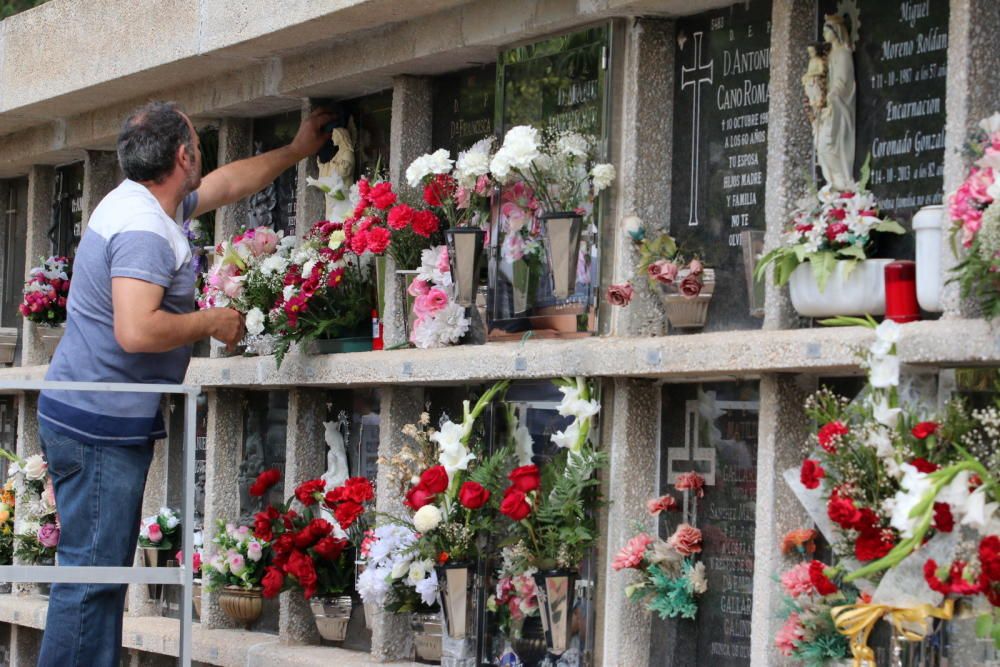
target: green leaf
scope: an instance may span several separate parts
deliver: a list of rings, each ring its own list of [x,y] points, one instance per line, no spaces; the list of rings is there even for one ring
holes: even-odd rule
[[[875,225],[873,228],[876,231],[901,235],[905,234],[907,230],[894,220],[883,220]]]
[[[851,257],[861,260],[863,260],[867,258],[863,247],[853,245],[841,249],[837,252],[840,256]]]
[[[858,265],[858,260],[851,259],[849,260],[840,260],[842,265],[844,266],[843,272],[843,276],[845,280],[847,279]]]
[[[1000,624],[994,624],[992,631],[992,636],[995,646],[1000,649]]]
[[[993,630],[993,620],[991,614],[983,614],[977,618],[975,628],[976,636],[981,639],[985,639],[989,637]]]
[[[786,254],[781,259],[775,268],[775,282],[778,286],[782,286],[788,283],[791,275],[801,263],[794,254]]]
[[[819,288],[820,292],[824,292],[828,280],[836,265],[836,258],[833,252],[825,251],[814,254],[810,260],[813,265],[813,269],[814,277]]]
[[[861,190],[867,190],[867,186],[870,179],[871,171],[871,153],[869,152],[861,169],[860,175],[861,177],[858,183],[858,188]]]
[[[863,318],[844,316],[838,316],[838,317],[821,320],[820,324],[827,326],[860,326],[870,328],[869,321]]]
[[[765,254],[758,262],[755,268],[754,273],[755,280],[759,281],[762,280],[769,265],[777,260],[779,256],[783,255],[786,252],[787,248],[777,248]]]
[[[806,262],[810,254],[805,245],[803,244],[799,244],[791,247],[799,263]]]

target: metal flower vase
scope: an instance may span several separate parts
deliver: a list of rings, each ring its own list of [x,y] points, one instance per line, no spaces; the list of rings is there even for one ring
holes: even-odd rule
[[[417,659],[425,662],[439,663],[442,657],[442,635],[441,618],[439,612],[431,613],[413,613],[410,618],[411,629],[414,634],[414,645]]]
[[[337,597],[318,597],[310,599],[310,605],[319,634],[325,640],[335,642],[341,642],[345,640],[353,606],[353,602],[351,596],[341,596]]]
[[[465,227],[446,230],[445,235],[447,243],[452,278],[456,292],[455,297],[458,304],[467,308],[475,304],[485,242],[485,230]]]
[[[439,584],[438,596],[443,624],[442,641],[442,657],[441,662],[444,667],[473,667],[477,664],[474,638],[475,632],[475,581],[476,571],[474,562],[457,562],[436,567]]]
[[[536,573],[534,577],[538,592],[539,609],[545,634],[546,646],[552,655],[561,656],[569,647],[573,633],[572,618],[576,582],[579,575],[576,570],[550,570]]]
[[[546,254],[552,279],[553,296],[558,299],[566,299],[575,292],[579,253],[583,224],[583,216],[571,211],[545,213],[539,216],[544,232]]]
[[[140,547],[141,560],[143,567],[160,567],[177,566],[177,562],[172,560],[175,553],[173,550],[144,547]],[[162,592],[162,584],[147,584],[149,598],[154,601],[159,600]]]

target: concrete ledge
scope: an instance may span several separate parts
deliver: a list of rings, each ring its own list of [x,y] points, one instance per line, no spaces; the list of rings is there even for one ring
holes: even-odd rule
[[[276,635],[238,630],[208,630],[195,623],[193,627],[193,660],[223,667],[259,667],[277,665],[326,667],[333,664],[342,667],[368,667],[385,664],[373,660],[369,654],[332,647],[294,645],[281,643]],[[160,617],[124,617],[123,648],[177,657],[178,652],[179,621]],[[48,600],[35,596],[0,595],[0,622],[41,630],[45,627]],[[416,667],[416,663],[400,662],[391,664]]]
[[[462,346],[428,350],[400,350],[312,356],[292,351],[278,371],[273,357],[198,358],[193,360],[184,382],[205,387],[249,388],[300,387],[420,386],[484,382],[499,379],[535,379],[571,375],[662,379],[668,382],[755,376],[766,373],[858,374],[857,350],[871,341],[873,333],[861,327],[820,328],[774,331],[741,331],[639,338],[600,337],[572,340],[529,340],[523,343],[493,343],[481,346]],[[1000,330],[982,320],[941,320],[905,324],[899,346],[901,360],[908,364],[947,366],[1000,365]],[[43,379],[46,367],[0,369],[0,382]]]

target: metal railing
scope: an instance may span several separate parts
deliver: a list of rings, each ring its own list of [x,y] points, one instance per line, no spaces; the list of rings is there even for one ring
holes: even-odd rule
[[[182,586],[179,643],[179,665],[190,667],[192,650],[193,596],[193,563],[196,417],[197,399],[202,389],[196,386],[184,385],[71,382],[43,381],[0,381],[0,393],[58,390],[132,393],[153,393],[185,396],[182,517],[183,559],[179,568],[78,566],[0,566],[0,581],[16,583],[85,583],[108,584],[161,584]]]

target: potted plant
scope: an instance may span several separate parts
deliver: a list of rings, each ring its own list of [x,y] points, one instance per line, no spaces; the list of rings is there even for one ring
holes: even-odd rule
[[[763,256],[755,269],[758,281],[772,264],[777,286],[790,285],[790,294],[793,306],[800,315],[808,317],[831,317],[839,315],[883,314],[885,309],[884,268],[892,259],[867,259],[876,233],[903,234],[905,230],[896,222],[880,216],[875,195],[866,189],[870,170],[866,161],[861,181],[853,191],[836,191],[828,185],[804,198],[795,212],[779,246]]]
[[[173,557],[180,542],[180,513],[170,508],[164,507],[156,514],[141,520],[138,542],[143,565],[147,567],[167,567],[172,560],[175,566],[180,562]],[[162,590],[161,584],[149,584],[149,594],[151,599],[158,599]]]
[[[283,590],[299,590],[310,603],[319,634],[328,641],[341,641],[345,639],[353,605],[349,592],[354,579],[354,559],[351,552],[364,533],[365,506],[374,499],[374,489],[370,481],[361,477],[354,477],[327,492],[324,479],[309,480],[300,485],[284,505],[272,505],[255,516],[255,536],[272,544],[273,559],[266,567],[263,579],[263,597],[275,597]],[[278,480],[272,475],[274,481],[258,479],[258,483],[273,484]]]
[[[248,629],[260,616],[263,610],[262,579],[270,554],[270,544],[265,540],[261,540],[246,526],[236,526],[220,520],[213,541],[212,553],[202,564],[202,579],[206,591],[219,591],[219,605],[225,614]]]
[[[203,535],[201,531],[195,531],[194,536],[195,548],[192,557],[192,575],[193,579],[192,588],[192,598],[194,611],[194,615],[199,619],[201,615],[201,604],[202,582],[201,575],[203,551]],[[184,556],[183,550],[178,550],[175,555],[174,559],[179,565],[183,564]]]
[[[16,498],[14,490],[14,479],[10,478],[4,484],[0,496],[0,565],[12,565],[14,550],[14,522],[16,503]],[[2,582],[0,586],[0,593],[9,593],[12,585],[8,582]]]
[[[42,261],[41,265],[30,270],[28,279],[23,288],[23,299],[19,309],[23,317],[41,326],[39,334],[47,354],[51,359],[62,337],[67,314],[67,302],[71,281],[71,263],[66,257],[52,256]]]
[[[510,186],[519,181],[526,184],[539,204],[537,213],[541,223],[546,245],[545,250],[552,279],[552,293],[558,299],[565,299],[575,292],[581,241],[584,231],[584,218],[590,215],[595,198],[615,181],[616,175],[614,165],[596,162],[596,148],[593,140],[575,132],[541,132],[532,126],[515,126],[508,131],[500,148],[489,163],[492,176],[503,186]]]
[[[509,519],[507,542],[512,560],[506,569],[508,574],[521,574],[533,571],[548,651],[557,657],[567,650],[572,633],[571,622],[576,583],[582,563],[597,540],[596,511],[598,499],[596,472],[606,464],[606,455],[595,450],[590,443],[592,420],[601,407],[593,398],[590,383],[582,378],[557,380],[563,399],[558,408],[561,415],[573,418],[568,427],[551,435],[551,440],[562,451],[541,469],[532,464],[519,466],[508,474],[509,485],[500,504],[500,512]]]
[[[18,329],[13,327],[4,327],[0,329],[0,364],[13,364],[19,335]]]

